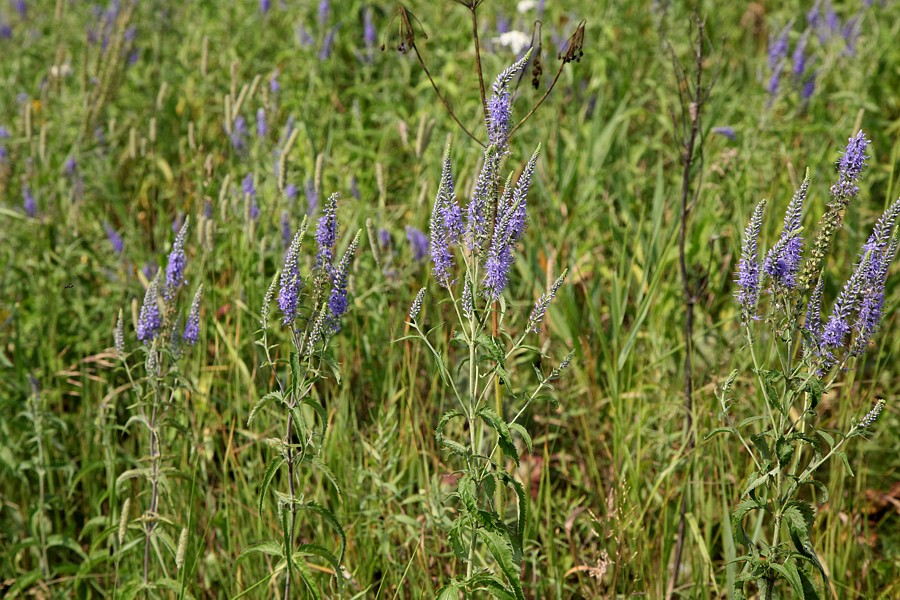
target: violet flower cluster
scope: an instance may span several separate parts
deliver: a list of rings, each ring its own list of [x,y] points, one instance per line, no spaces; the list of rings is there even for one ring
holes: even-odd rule
[[[843,23],[830,0],[818,0],[806,15],[806,23],[796,40],[792,52],[790,46],[790,40],[794,25],[793,20],[786,25],[775,35],[771,36],[767,52],[767,90],[773,99],[784,90],[782,83],[783,76],[788,70],[793,88],[797,91],[802,102],[807,103],[814,93],[819,72],[815,68],[817,63],[826,61],[818,56],[837,41],[841,46],[841,55],[845,57],[856,56],[856,47],[861,29],[861,22],[867,11],[871,9],[870,3],[862,7],[859,12],[851,16]]]
[[[171,340],[176,341],[177,315],[177,301],[178,293],[185,285],[186,256],[184,246],[189,224],[186,218],[176,237],[169,255],[165,271],[157,270],[146,290],[136,325],[137,339],[147,345],[153,344],[156,339],[166,339],[163,333],[168,332]],[[195,344],[199,336],[201,291],[198,287],[188,313],[187,322],[181,338],[190,345]],[[116,232],[107,224],[107,234],[114,246],[122,241]]]
[[[736,296],[742,311],[743,322],[756,317],[756,307],[760,291],[760,272],[758,243],[766,201],[762,200],[757,205],[746,228],[743,239],[741,257],[739,263],[736,283],[738,288]]]
[[[488,104],[486,125],[489,136],[489,141],[466,213],[466,222],[464,228],[461,209],[456,202],[449,147],[444,155],[441,179],[431,215],[429,249],[433,265],[434,277],[439,285],[449,289],[456,281],[454,274],[454,246],[464,240],[471,256],[484,267],[481,281],[468,281],[474,274],[466,277],[464,295],[468,299],[472,294],[471,284],[482,283],[484,296],[491,300],[498,300],[507,286],[509,272],[514,261],[515,247],[524,233],[527,223],[527,197],[541,147],[534,152],[514,185],[511,175],[501,187],[500,174],[502,159],[508,152],[511,99],[509,85],[516,73],[524,69],[531,52],[499,74],[493,86],[494,93]]]
[[[803,354],[821,377],[837,365],[843,369],[850,358],[862,355],[879,329],[884,316],[885,288],[890,266],[898,252],[897,222],[900,217],[900,198],[883,213],[863,247],[850,276],[835,299],[827,319],[823,315],[824,280],[821,270],[823,249],[827,249],[837,228],[834,215],[842,211],[859,192],[857,183],[866,164],[868,141],[861,130],[849,140],[837,165],[838,180],[830,189],[833,199],[820,224],[820,231],[811,249],[811,261],[816,260],[815,284],[807,301],[803,326]],[[803,204],[810,185],[808,174],[788,206],[780,239],[767,254],[760,270],[758,247],[764,201],[758,205],[745,232],[737,280],[737,300],[741,307],[745,325],[749,325],[748,319],[755,318],[763,278],[769,278],[772,294],[804,293],[797,281],[803,254],[803,239],[800,235]],[[786,310],[799,309],[803,303],[800,297],[782,304],[774,303]]]
[[[333,193],[327,200],[316,228],[316,254],[312,272],[305,279],[301,274],[301,246],[307,227],[308,217],[305,217],[287,252],[279,280],[277,302],[283,316],[282,324],[288,326],[295,333],[306,330],[306,353],[312,353],[318,341],[325,339],[327,332],[336,333],[340,328],[341,318],[346,314],[349,305],[348,288],[351,264],[359,245],[360,233],[356,234],[339,261],[335,264],[335,248],[338,237],[337,204],[338,195]],[[307,294],[302,293],[308,288]]]

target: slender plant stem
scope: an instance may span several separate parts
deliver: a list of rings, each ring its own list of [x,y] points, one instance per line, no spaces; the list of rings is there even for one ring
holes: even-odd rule
[[[680,213],[678,241],[678,259],[685,312],[684,330],[685,350],[683,369],[683,384],[685,423],[684,430],[686,447],[689,452],[695,447],[693,408],[693,357],[694,335],[694,312],[698,293],[688,269],[686,247],[688,226],[694,204],[691,189],[692,179],[691,174],[695,161],[701,122],[700,118],[705,96],[703,87],[704,31],[703,20],[697,19],[697,41],[695,55],[695,79],[693,83],[693,93],[689,95],[690,107],[681,106],[689,127],[689,133],[683,144]],[[691,480],[688,475],[681,500],[673,569],[668,583],[666,597],[672,599],[679,575],[684,547],[688,489]]]
[[[510,139],[516,131],[535,113],[552,91],[559,79],[566,63],[562,62],[555,76],[550,85],[541,97],[523,118],[513,127],[511,129],[509,133]]]
[[[475,53],[475,59],[478,78],[482,109],[484,118],[486,123],[488,117],[486,99],[486,95],[484,81],[480,51],[480,43],[478,31],[477,12],[477,5],[471,5],[470,10],[472,17],[472,24]]]
[[[430,82],[437,96],[444,106],[450,116],[467,135],[484,148],[485,144],[481,141],[461,122],[452,109],[449,103],[440,91],[438,87],[426,65],[424,60],[419,51],[417,45],[413,44],[411,46],[416,56],[419,63]]]
[[[296,510],[295,501],[294,460],[293,448],[291,443],[292,435],[292,424],[293,422],[292,411],[289,410],[287,416],[287,424],[285,438],[285,443],[287,451],[287,457],[289,480],[290,516],[288,526],[287,538],[289,545],[293,545]],[[283,600],[290,600],[291,582],[292,576],[291,569],[287,568]],[[293,408],[296,400],[292,397],[290,408]],[[292,551],[292,548],[285,548],[286,556]]]

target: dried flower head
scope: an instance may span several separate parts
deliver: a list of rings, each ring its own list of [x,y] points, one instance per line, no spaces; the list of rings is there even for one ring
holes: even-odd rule
[[[427,288],[422,287],[419,291],[416,296],[410,308],[409,313],[409,318],[411,322],[416,322],[417,319],[422,307],[424,298]]]
[[[550,304],[555,297],[563,283],[569,269],[565,269],[561,275],[556,279],[547,291],[538,300],[535,304],[531,312],[526,329],[538,333],[540,330],[539,326],[545,315]]]

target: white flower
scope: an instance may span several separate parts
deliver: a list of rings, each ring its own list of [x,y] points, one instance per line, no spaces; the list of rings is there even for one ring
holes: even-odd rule
[[[537,7],[537,0],[521,0],[517,6],[517,11],[522,14],[534,9]]]
[[[491,39],[494,43],[504,47],[507,47],[516,55],[520,54],[531,45],[531,37],[526,33],[519,31],[509,31]]]

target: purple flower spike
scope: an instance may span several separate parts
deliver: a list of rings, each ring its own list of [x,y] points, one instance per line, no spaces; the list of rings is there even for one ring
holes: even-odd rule
[[[789,46],[788,37],[793,23],[788,23],[781,31],[777,37],[770,38],[768,53],[768,67],[770,71],[774,70],[778,64],[782,62],[787,57]]]
[[[252,173],[248,173],[242,181],[242,193],[246,196],[253,198],[256,196],[256,190],[254,182],[254,177]]]
[[[261,138],[265,138],[267,134],[267,130],[266,113],[264,108],[260,108],[257,112],[257,118],[256,122],[257,128],[257,137]]]
[[[167,301],[171,300],[184,281],[184,271],[186,263],[186,258],[184,250],[184,245],[189,223],[189,219],[185,218],[185,221],[176,237],[172,250],[169,255],[166,270],[166,283],[164,296]]]
[[[328,60],[331,56],[335,37],[337,30],[337,25],[329,30],[324,39],[319,54],[319,60],[322,61]]]
[[[820,345],[819,353],[823,360],[820,371],[824,372],[831,368],[837,361],[837,352],[846,346],[847,338],[851,331],[849,320],[852,313],[859,308],[864,280],[860,264],[845,284],[842,290],[835,301],[831,315],[823,330]]]
[[[122,254],[124,247],[124,242],[121,236],[108,222],[104,222],[104,227],[107,237],[116,254]]]
[[[321,28],[326,24],[329,18],[330,8],[330,4],[329,0],[320,0],[318,7],[318,22]]]
[[[260,0],[259,5],[261,14],[266,15],[271,8],[271,0]]]
[[[893,230],[900,212],[900,200],[896,200],[881,217],[863,248],[863,252],[857,267],[863,282],[861,288],[861,298],[854,330],[857,334],[851,353],[857,357],[866,351],[869,342],[880,327],[883,314],[886,282],[889,268],[897,252],[897,240],[893,238]]]
[[[237,152],[243,151],[246,145],[247,129],[245,120],[242,116],[238,116],[236,119],[230,135],[230,139],[233,149]]]
[[[305,185],[305,192],[307,199],[308,207],[307,214],[312,215],[318,206],[319,199],[317,190],[316,190],[314,182],[312,179],[307,179]]]
[[[190,345],[194,345],[198,341],[199,333],[200,308],[202,296],[202,284],[196,292],[191,305],[186,325],[182,336],[184,341]]]
[[[524,233],[526,221],[527,195],[540,151],[540,145],[530,159],[518,180],[514,190],[507,201],[498,204],[498,214],[491,245],[485,265],[485,294],[493,300],[499,299],[507,284],[509,271],[514,261],[514,252],[515,245]]]
[[[817,75],[814,71],[804,83],[801,89],[800,95],[802,100],[807,103],[815,91],[816,75]]]
[[[425,258],[429,252],[429,238],[420,230],[411,226],[407,226],[406,229],[407,238],[413,251],[414,261],[418,262]]]
[[[452,246],[459,241],[462,233],[461,213],[455,197],[449,145],[444,154],[441,179],[434,204],[430,222],[430,254],[432,259],[434,276],[439,285],[448,289],[453,279],[454,260]]]
[[[304,233],[305,228],[301,227],[294,237],[288,250],[280,277],[280,283],[278,299],[278,305],[284,316],[283,324],[288,325],[296,319],[298,312],[300,293],[304,283],[299,271],[299,260],[300,246]]]
[[[719,127],[714,127],[712,130],[713,133],[716,133],[725,137],[732,141],[735,141],[737,137],[734,128],[729,126],[721,126]]]
[[[23,201],[23,208],[27,216],[33,218],[37,216],[37,206],[35,198],[30,188],[26,186],[22,189]]]
[[[158,302],[160,274],[158,271],[151,281],[145,293],[137,324],[137,339],[147,344],[151,343],[159,333],[162,323],[162,319]]]
[[[776,96],[779,90],[784,67],[784,63],[779,63],[773,70],[767,86],[767,90],[770,96]]]
[[[340,318],[346,313],[348,306],[348,279],[350,264],[355,254],[359,244],[360,234],[358,233],[351,242],[337,266],[334,272],[331,292],[328,303],[328,308],[330,312],[330,324],[333,331],[338,331],[340,326]]]
[[[298,192],[297,186],[292,183],[285,186],[285,196],[289,202],[293,203],[296,199]]]
[[[792,69],[792,73],[795,78],[800,79],[806,71],[807,56],[806,51],[809,35],[809,30],[806,30],[802,35],[798,42],[792,55],[792,61],[793,65]]]
[[[763,268],[765,273],[771,277],[774,285],[793,290],[796,286],[795,278],[799,270],[803,249],[803,240],[799,234],[802,224],[802,215],[803,205],[810,182],[808,172],[807,175],[788,206],[785,216],[783,228],[779,242],[767,253]]]
[[[810,341],[804,340],[803,346],[804,352],[804,356],[809,356],[817,354],[822,342],[821,308],[824,285],[824,281],[820,278],[817,283],[809,300],[804,327],[805,331],[809,333]]]
[[[284,247],[289,247],[292,239],[291,233],[290,222],[290,216],[288,210],[283,210],[281,214],[281,227],[282,239]]]
[[[869,142],[861,129],[857,134],[849,139],[843,155],[837,164],[839,175],[839,180],[831,189],[832,196],[848,199],[856,196],[858,188],[855,184],[866,165],[867,156],[866,152]]]
[[[496,146],[499,152],[504,155],[507,151],[512,98],[509,89],[509,85],[515,75],[526,67],[531,55],[530,49],[524,57],[500,73],[493,84],[493,93],[487,104],[487,127],[489,138],[489,144]]]
[[[377,34],[373,17],[373,12],[371,8],[366,8],[363,15],[364,25],[364,43],[367,49],[371,50],[375,48],[377,44]]]
[[[756,317],[755,313],[759,292],[760,267],[758,253],[758,243],[761,227],[762,218],[766,202],[762,200],[756,206],[744,234],[742,245],[742,254],[739,264],[736,283],[739,289],[736,295],[738,302],[742,309],[742,314],[745,322]]]
[[[271,93],[276,94],[280,91],[280,85],[278,80],[279,72],[276,68],[270,77],[269,82],[269,88]]]
[[[324,269],[328,272],[331,272],[334,255],[334,248],[338,234],[338,226],[336,213],[338,194],[335,193],[330,196],[326,202],[323,214],[318,223],[316,238],[318,247],[317,251],[315,267]]]
[[[500,156],[497,146],[489,145],[485,151],[482,167],[479,173],[467,211],[466,236],[466,243],[470,251],[477,256],[481,256],[484,250],[489,225],[488,220],[489,201],[495,182],[496,173],[499,168]]]

